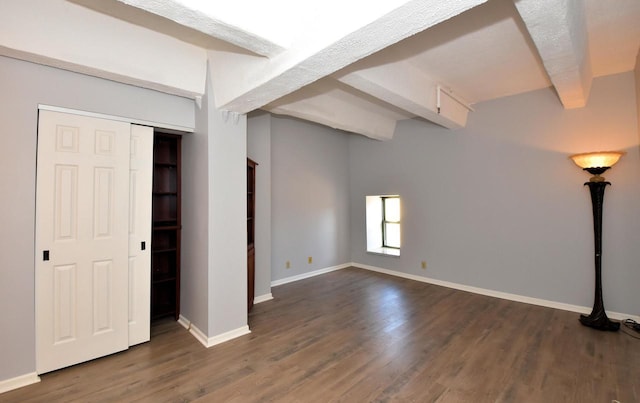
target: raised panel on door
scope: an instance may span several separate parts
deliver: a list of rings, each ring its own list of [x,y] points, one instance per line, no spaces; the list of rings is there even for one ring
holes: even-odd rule
[[[114,269],[112,260],[101,261],[93,262],[93,269],[92,276],[93,284],[92,295],[93,317],[93,334],[96,335],[102,333],[114,331],[114,326],[112,312],[111,308],[113,304],[114,295],[113,274]]]
[[[43,373],[116,352],[128,348],[128,221],[129,199],[129,150],[130,124],[49,111],[40,111],[38,129],[37,191],[36,202],[36,372]]]
[[[76,284],[77,275],[75,263],[68,265],[61,265],[53,267],[53,320],[55,324],[54,328],[53,343],[57,344],[72,341],[76,339],[76,323],[77,319],[76,314],[76,295],[77,293]]]
[[[129,211],[129,308],[128,312],[129,330],[129,345],[137,344],[150,340],[151,269],[152,187],[153,165],[153,128],[144,126],[132,125],[131,130],[130,148]]]

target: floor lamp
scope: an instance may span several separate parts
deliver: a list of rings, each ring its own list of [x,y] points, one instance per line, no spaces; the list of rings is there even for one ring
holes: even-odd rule
[[[580,321],[582,324],[599,330],[608,331],[617,331],[621,323],[612,321],[607,316],[603,305],[602,288],[601,263],[602,245],[602,213],[604,193],[606,186],[611,184],[600,175],[613,166],[619,160],[623,153],[619,152],[594,152],[573,155],[571,158],[579,167],[593,175],[585,185],[589,187],[591,196],[593,213],[594,236],[595,250],[595,293],[593,310],[590,315],[580,315]]]

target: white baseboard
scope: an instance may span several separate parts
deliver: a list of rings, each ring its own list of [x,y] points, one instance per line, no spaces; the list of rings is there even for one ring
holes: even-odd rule
[[[189,330],[189,331],[193,337],[200,342],[203,346],[207,348],[209,347],[208,342],[208,338],[205,333],[201,331],[198,327],[192,324],[191,323]]]
[[[204,346],[208,348],[244,335],[251,333],[249,329],[248,325],[211,337],[209,337],[196,326],[192,322],[182,315],[179,315],[178,323],[182,325],[186,329]]]
[[[180,314],[177,322],[185,328],[185,329],[190,330],[190,328],[191,322],[181,314]]]
[[[273,287],[293,282],[312,277],[327,273],[334,271],[343,269],[352,266],[352,262],[339,265],[325,268],[316,270],[311,272],[304,273],[297,275],[278,280],[272,281],[271,286]]]
[[[40,378],[35,371],[33,372],[16,377],[4,380],[0,380],[0,394],[6,392],[26,386],[36,383],[40,382]]]
[[[202,344],[207,348],[208,337],[197,327],[188,319],[181,314],[179,316],[178,323],[188,330],[191,335]]]
[[[236,338],[247,334],[251,333],[250,328],[246,325],[239,328],[208,338],[207,341],[207,348]]]
[[[570,304],[519,295],[481,288],[415,275],[357,263],[349,264],[354,267],[417,281],[478,294],[514,301],[579,313],[589,314],[593,308]],[[640,322],[640,317],[633,315],[609,311],[607,311],[607,315],[612,319],[622,320],[630,318]]]
[[[266,294],[265,294],[255,297],[254,298],[254,304],[256,304],[268,301],[273,299],[273,296],[271,292]]]

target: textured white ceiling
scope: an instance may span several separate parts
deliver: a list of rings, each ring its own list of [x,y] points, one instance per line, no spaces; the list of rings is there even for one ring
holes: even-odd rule
[[[417,116],[453,129],[465,126],[470,104],[547,87],[554,86],[564,107],[581,107],[587,101],[592,78],[633,70],[640,45],[640,0],[369,0],[309,2],[291,0],[257,1],[185,0],[6,0],[0,19],[0,54],[38,62],[194,98],[203,93],[207,60],[217,108],[242,113],[260,108],[309,120],[379,139],[392,138],[396,121]],[[126,63],[135,52],[154,56],[148,60]],[[84,35],[62,35],[58,26]],[[166,59],[162,69],[155,59]]]
[[[450,87],[471,103],[475,103],[487,100],[550,86],[550,82],[523,23],[511,0],[494,0],[470,10],[450,20],[444,22],[384,51],[403,59],[424,71],[441,83]]]
[[[633,70],[640,45],[640,0],[584,0],[586,4],[586,15],[591,63],[594,76],[601,76],[619,73]]]

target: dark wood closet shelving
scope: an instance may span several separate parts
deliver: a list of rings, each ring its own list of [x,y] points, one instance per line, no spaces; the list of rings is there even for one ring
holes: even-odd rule
[[[255,219],[255,171],[258,164],[250,159],[247,159],[247,247],[247,308],[249,312],[253,306],[255,282]]]
[[[154,154],[153,187],[152,191],[153,199],[152,212],[153,230],[151,247],[152,251],[151,321],[166,317],[172,317],[177,320],[179,316],[180,282],[181,182],[180,170],[181,166],[181,136],[156,132],[154,138]]]

